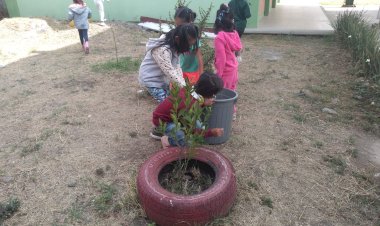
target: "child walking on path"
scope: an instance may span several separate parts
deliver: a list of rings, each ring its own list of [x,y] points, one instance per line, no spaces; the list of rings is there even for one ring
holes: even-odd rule
[[[226,5],[222,4],[216,18],[214,26],[214,30],[217,35],[214,40],[215,52],[215,60],[214,65],[217,73],[222,79],[224,83],[224,88],[236,91],[238,80],[238,63],[235,54],[235,52],[242,50],[242,45],[238,33],[234,29],[233,16],[229,9]],[[236,118],[236,107],[235,112],[233,117]]]
[[[74,20],[75,27],[78,29],[81,44],[85,53],[88,54],[89,52],[89,45],[88,32],[89,26],[88,19],[91,18],[91,11],[82,0],[73,0],[73,4],[69,5],[68,18],[69,21]]]
[[[198,30],[193,24],[184,24],[177,27],[158,39],[149,39],[149,40],[146,46],[146,54],[140,66],[139,73],[139,81],[142,86],[145,86],[152,97],[159,102],[162,102],[169,94],[169,86],[170,82],[175,83],[182,87],[186,84],[179,64],[179,59],[178,55],[189,51],[191,45],[196,45],[198,36]]]
[[[201,52],[199,47],[201,46],[200,39],[198,39],[197,45],[192,45],[189,51],[184,53],[180,55],[180,63],[184,78],[189,80],[190,84],[194,85],[198,81],[199,77],[203,72],[203,60]],[[176,10],[174,18],[176,26],[178,26],[187,23],[193,23],[196,17],[196,13],[187,7],[180,7]]]
[[[185,139],[185,133],[181,129],[177,130],[176,126],[173,122],[171,115],[173,107],[173,101],[170,96],[159,104],[153,113],[153,123],[157,128],[160,124],[160,121],[166,124],[165,135],[161,137],[161,141],[163,148],[170,146],[187,146],[187,143]],[[200,77],[198,81],[194,87],[195,93],[193,93],[190,106],[194,104],[197,101],[202,101],[203,97],[203,104],[201,107],[211,106],[213,104],[215,95],[222,90],[223,86],[223,82],[217,75],[205,72]],[[205,137],[216,136],[223,136],[223,128],[214,128],[206,131],[205,133]],[[182,101],[179,103],[178,110],[185,109],[186,105],[185,88],[181,88],[178,94]],[[199,130],[194,131],[194,133],[198,133],[202,130],[199,120],[198,122],[199,126],[197,126]]]

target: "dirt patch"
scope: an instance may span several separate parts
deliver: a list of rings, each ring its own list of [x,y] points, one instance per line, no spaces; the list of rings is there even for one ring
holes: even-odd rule
[[[18,197],[22,203],[19,211],[4,223],[11,225],[104,225],[129,224],[144,216],[136,199],[135,186],[136,170],[146,158],[160,148],[160,143],[153,140],[148,135],[151,129],[151,113],[157,104],[148,97],[138,96],[137,72],[124,73],[114,70],[107,72],[94,71],[92,66],[115,59],[115,51],[111,29],[92,24],[90,28],[90,55],[83,55],[76,30],[67,29],[58,21],[49,21],[47,31],[56,35],[45,35],[45,42],[28,42],[32,46],[37,43],[37,49],[48,43],[55,43],[59,48],[19,55],[2,55],[4,62],[8,62],[0,71],[0,202],[12,197]],[[373,172],[379,172],[379,167],[374,164],[364,168],[355,162],[364,154],[359,150],[357,158],[354,149],[368,144],[354,138],[359,132],[367,136],[360,126],[363,119],[357,108],[351,87],[355,80],[351,74],[350,57],[333,39],[318,37],[271,36],[247,35],[243,37],[245,48],[239,74],[239,85],[238,116],[233,125],[232,135],[226,144],[209,147],[223,153],[233,162],[238,180],[238,200],[228,217],[215,220],[214,225],[371,225],[378,222],[378,188],[373,182]],[[142,31],[133,24],[111,23],[114,29],[119,56],[142,59],[146,48],[140,43],[159,34]],[[324,107],[334,110],[337,114],[323,112]],[[15,51],[16,46],[8,48]]]
[[[364,153],[363,154],[362,158],[364,159],[364,164],[368,163],[368,159],[372,164],[379,166],[380,168],[380,140],[378,137],[366,135],[365,134],[361,134],[357,136],[356,146],[360,152]]]
[[[77,36],[77,30],[69,27],[66,21],[58,21],[46,18],[47,19],[27,18],[5,18],[0,21],[0,43],[2,43],[0,51],[0,65],[4,66],[8,64],[16,61],[21,58],[35,55],[40,52],[56,50],[76,43],[79,38],[75,39],[73,38]],[[94,25],[90,27],[89,35],[95,35],[108,29],[107,27],[98,26],[94,24]]]

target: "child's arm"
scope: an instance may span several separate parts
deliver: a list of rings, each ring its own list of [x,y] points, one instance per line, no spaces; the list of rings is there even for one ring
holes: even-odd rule
[[[215,64],[216,74],[218,74],[220,76],[222,76],[225,66],[226,61],[225,46],[223,42],[220,38],[216,37],[214,41],[215,49],[215,61],[214,66]]]
[[[199,74],[202,74],[204,71],[204,64],[203,59],[200,48],[198,48],[196,52],[196,56],[198,60],[199,66],[198,70]]]
[[[74,19],[74,15],[72,11],[70,10],[69,9],[68,16],[68,21],[70,21]]]
[[[179,67],[177,68],[173,67],[172,63],[171,62],[172,58],[172,54],[170,50],[169,50],[165,47],[157,47],[151,51],[152,56],[164,74],[169,78],[171,82],[174,82],[178,84],[182,87],[186,84],[184,79],[182,73],[181,69]]]
[[[213,129],[208,129],[204,134],[204,136],[205,138],[210,137],[219,137],[223,135],[224,133],[224,128],[211,128]],[[200,129],[196,129],[195,133],[200,133],[203,131]]]

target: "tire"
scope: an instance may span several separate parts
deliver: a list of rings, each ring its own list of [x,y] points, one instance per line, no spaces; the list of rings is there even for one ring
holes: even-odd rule
[[[216,218],[227,215],[236,198],[236,179],[234,170],[232,165],[228,159],[218,152],[203,148],[198,148],[197,153],[193,159],[208,164],[215,172],[215,179],[213,184],[207,189],[199,194],[187,196],[175,194],[168,191],[161,187],[158,180],[158,176],[162,168],[174,161],[181,159],[181,150],[176,147],[171,147],[160,151],[156,153],[143,163],[139,171],[137,181],[137,190],[140,202],[148,217],[160,226],[185,225],[203,225],[211,221]]]

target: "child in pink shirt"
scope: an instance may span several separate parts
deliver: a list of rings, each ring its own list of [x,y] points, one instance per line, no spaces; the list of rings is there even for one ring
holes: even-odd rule
[[[216,72],[222,79],[224,83],[224,88],[235,90],[237,85],[238,79],[238,63],[236,59],[235,52],[242,50],[242,45],[238,33],[234,29],[233,16],[228,6],[223,3],[218,11],[214,26],[214,30],[217,35],[214,40],[215,52],[215,60],[214,64],[215,66]]]
[[[214,26],[214,31],[217,35],[214,41],[215,51],[215,60],[214,65],[217,73],[222,79],[224,83],[224,88],[236,91],[238,80],[238,63],[235,54],[235,52],[242,50],[242,46],[239,35],[234,29],[233,15],[229,8],[226,4],[222,4],[217,12],[217,15]]]

